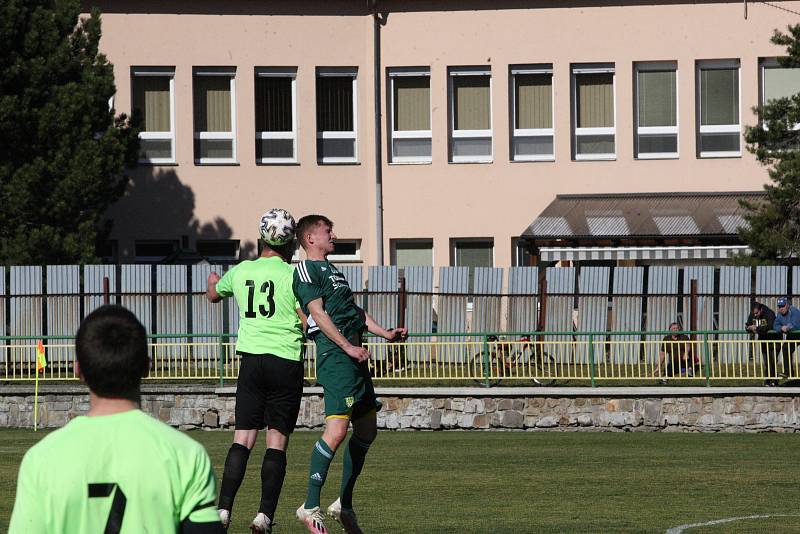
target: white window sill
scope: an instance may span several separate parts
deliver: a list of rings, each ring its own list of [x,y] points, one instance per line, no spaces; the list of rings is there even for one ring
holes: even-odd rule
[[[154,166],[177,166],[178,164],[175,159],[139,159],[137,163],[141,165]]]
[[[584,155],[576,154],[574,160],[577,161],[616,161],[616,154],[606,154],[588,155]]]
[[[448,163],[455,164],[489,164],[493,163],[493,159],[451,159]]]
[[[518,157],[510,160],[511,163],[521,163],[542,162],[555,162],[555,155],[547,155],[549,156],[531,157]]]
[[[263,158],[255,160],[257,165],[288,165],[286,166],[298,165],[300,164],[297,159],[269,158]]]
[[[673,159],[671,160],[679,159],[679,153],[639,153],[635,159],[640,160],[666,160]]]
[[[735,152],[701,152],[698,158],[705,159],[733,158],[741,158],[742,154],[740,150]]]
[[[223,166],[238,166],[239,164],[238,160],[234,159],[210,158],[202,158],[198,159],[195,159],[195,164],[203,166],[216,166],[214,165]]]
[[[394,159],[387,164],[391,165],[432,165],[432,159],[428,159],[402,160],[398,160]]]

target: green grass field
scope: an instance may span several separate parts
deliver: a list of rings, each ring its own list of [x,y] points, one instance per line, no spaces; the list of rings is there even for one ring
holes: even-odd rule
[[[800,488],[800,436],[773,434],[557,433],[474,432],[381,432],[372,448],[354,498],[363,529],[370,534],[384,533],[625,532],[663,532],[678,526],[735,517],[759,515],[798,514],[794,516],[743,520],[687,529],[692,534],[743,532],[800,532],[800,511],[796,511]],[[307,461],[318,432],[297,432],[292,439],[287,477],[277,515],[276,533],[304,532],[293,518],[293,511],[304,500]],[[17,468],[23,452],[45,434],[24,430],[0,430],[0,532],[7,528],[13,502]],[[245,532],[259,502],[259,468],[264,444],[259,444],[251,457],[250,470],[237,498],[232,533]],[[232,433],[194,431],[188,435],[206,445],[219,478]],[[322,496],[325,505],[336,498],[341,467],[341,453],[336,458]],[[333,524],[332,533],[342,532]]]

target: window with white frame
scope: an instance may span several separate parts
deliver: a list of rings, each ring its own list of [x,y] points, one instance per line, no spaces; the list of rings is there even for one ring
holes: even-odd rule
[[[361,257],[360,253],[361,247],[361,239],[336,239],[334,243],[334,251],[326,257],[331,261],[346,262],[357,262],[361,261]]]
[[[766,106],[769,102],[783,98],[791,98],[800,92],[800,68],[782,67],[776,58],[768,58],[760,60],[761,96],[761,102],[762,106]],[[800,124],[795,124],[794,129],[796,130],[800,129]]]
[[[142,117],[140,136],[140,162],[154,164],[175,163],[175,134],[174,67],[133,67],[131,71],[132,77],[132,110]]]
[[[389,70],[391,121],[391,163],[429,163],[432,159],[432,143],[430,97],[430,70],[426,68],[395,68]]]
[[[636,158],[641,159],[678,158],[677,62],[642,62],[635,65],[637,107],[636,105]]]
[[[263,164],[278,163],[297,163],[296,83],[296,68],[255,68],[256,161]]]
[[[483,163],[492,161],[491,96],[491,73],[489,67],[454,67],[449,69],[450,123],[450,161],[456,163]]]
[[[613,64],[604,63],[602,64],[578,64],[572,66],[573,108],[573,152],[575,160],[608,160],[616,158],[615,143],[615,70]]]
[[[319,163],[353,163],[358,161],[357,154],[357,68],[318,68],[316,74],[317,132],[317,159]]]
[[[418,266],[433,266],[433,239],[395,239],[391,241],[392,264],[399,267]]]
[[[700,157],[732,157],[741,156],[741,145],[739,60],[712,60],[697,62],[697,75],[699,139],[698,153]]]
[[[553,102],[553,81],[552,64],[545,65],[513,66],[511,70],[512,95],[511,110],[513,125],[512,144],[512,161],[552,161],[554,157]]]
[[[194,116],[194,157],[196,162],[201,164],[236,163],[236,143],[235,134],[236,128],[235,105],[235,68],[194,68],[193,74]]]

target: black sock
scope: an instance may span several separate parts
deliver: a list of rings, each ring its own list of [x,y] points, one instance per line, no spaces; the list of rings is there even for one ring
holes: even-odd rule
[[[286,472],[286,452],[278,449],[268,448],[264,455],[261,471],[261,480],[262,484],[261,495],[261,500],[259,512],[264,513],[270,520],[274,520],[274,516],[284,480]]]
[[[234,443],[230,448],[226,458],[220,492],[219,501],[219,508],[231,511],[236,494],[244,478],[248,460],[250,453],[250,449],[238,443]]]

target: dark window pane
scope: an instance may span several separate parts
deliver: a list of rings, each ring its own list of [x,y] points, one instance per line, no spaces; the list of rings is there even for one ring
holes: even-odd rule
[[[639,135],[639,154],[658,153],[677,153],[677,134],[658,134],[656,135]]]
[[[198,240],[197,245],[197,253],[207,258],[224,259],[224,258],[235,259],[238,254],[238,241],[234,240]]]
[[[256,149],[257,159],[268,158],[285,158],[289,159],[294,158],[294,141],[291,139],[256,139]]]
[[[317,107],[317,132],[332,131],[353,131],[353,77],[348,76],[338,77],[317,77],[316,89]]]
[[[255,86],[256,94],[256,131],[292,131],[292,98],[291,89],[292,79],[288,77],[257,77]]]
[[[358,248],[356,242],[348,241],[336,241],[334,244],[334,255],[356,255]]]

